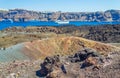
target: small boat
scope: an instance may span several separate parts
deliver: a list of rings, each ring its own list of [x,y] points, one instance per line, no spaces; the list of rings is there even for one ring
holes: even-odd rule
[[[4,19],[0,22],[9,23],[13,23],[13,20],[11,19]]]
[[[62,24],[69,24],[69,21],[64,21],[58,20],[54,22],[57,22],[55,23]]]

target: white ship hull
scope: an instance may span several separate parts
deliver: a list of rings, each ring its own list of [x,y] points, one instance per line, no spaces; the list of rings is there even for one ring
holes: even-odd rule
[[[69,24],[69,21],[55,21],[56,23],[61,24]]]

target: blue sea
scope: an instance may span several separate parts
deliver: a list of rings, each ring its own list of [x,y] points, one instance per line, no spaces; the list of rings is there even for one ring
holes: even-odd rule
[[[28,22],[12,22],[14,23],[8,22],[0,22],[0,30],[2,30],[10,27],[19,26],[23,27],[32,26],[60,26],[63,24],[59,24],[53,21],[30,21]],[[94,25],[98,25],[111,24],[120,24],[120,22],[85,22],[75,21],[71,21],[66,25],[72,25],[79,26],[83,26],[90,25],[90,26]],[[65,25],[64,23],[63,25]]]

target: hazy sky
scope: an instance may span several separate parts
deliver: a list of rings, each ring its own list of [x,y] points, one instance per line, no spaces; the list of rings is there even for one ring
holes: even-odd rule
[[[102,11],[110,9],[119,9],[120,11],[120,0],[0,0],[0,9],[11,9],[18,8],[31,10],[42,11],[73,11],[77,12],[80,11],[78,12],[85,11]]]

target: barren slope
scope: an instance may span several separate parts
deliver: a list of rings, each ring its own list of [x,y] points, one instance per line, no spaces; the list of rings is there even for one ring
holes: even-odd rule
[[[109,52],[116,52],[114,51],[118,50],[118,48],[110,45],[94,41],[85,39],[84,38],[76,37],[60,37],[56,38],[52,38],[43,40],[37,40],[32,42],[28,42],[24,43],[24,50],[28,52],[26,52],[24,53],[28,56],[31,56],[31,58],[36,58],[36,59],[40,58],[44,59],[47,56],[58,55],[56,54],[63,55],[69,55],[74,53],[80,50],[81,50],[86,47],[89,48],[91,48],[102,54],[106,55]]]
[[[16,45],[5,49],[6,50],[2,49],[0,50],[1,54],[0,55],[0,62],[3,61],[3,62],[7,61],[20,60],[24,60],[29,59],[34,60],[39,59],[43,59],[48,56],[58,55],[58,54],[62,56],[69,55],[71,55],[77,52],[78,51],[83,49],[87,47],[87,48],[91,48],[95,50],[103,55],[107,55],[109,51],[110,52],[114,52],[118,50],[118,47],[117,47],[110,45],[94,41],[85,39],[84,38],[76,37],[55,37],[57,38],[52,38],[40,40],[37,40],[29,42],[25,42],[21,44]]]

